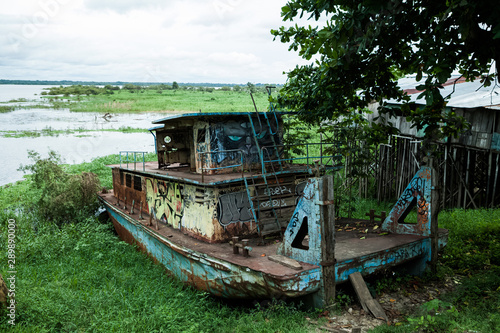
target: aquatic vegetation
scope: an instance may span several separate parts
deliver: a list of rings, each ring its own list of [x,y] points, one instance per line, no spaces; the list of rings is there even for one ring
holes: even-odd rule
[[[172,111],[213,112],[254,112],[254,106],[251,98],[248,93],[242,91],[224,90],[220,89],[216,90],[212,90],[202,89],[156,90],[152,89],[132,90],[128,90],[124,89],[116,91],[112,94],[66,95],[63,100],[57,96],[43,96],[54,105],[60,107],[68,107],[71,111],[120,113],[127,112]],[[255,92],[254,97],[259,112],[267,110],[269,104],[267,92]]]

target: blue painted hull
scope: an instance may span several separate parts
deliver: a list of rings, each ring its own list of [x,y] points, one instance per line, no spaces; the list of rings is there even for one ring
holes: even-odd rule
[[[265,273],[209,256],[205,253],[197,252],[183,246],[176,244],[142,224],[103,200],[107,210],[116,229],[121,238],[130,243],[134,243],[160,263],[173,275],[185,283],[203,291],[208,292],[216,296],[227,298],[261,298],[284,297],[298,297],[316,292],[319,288],[320,274],[320,267],[299,272],[292,277],[285,277]]]

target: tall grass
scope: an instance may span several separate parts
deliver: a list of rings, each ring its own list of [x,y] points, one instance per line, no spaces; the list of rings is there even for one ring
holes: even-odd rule
[[[0,105],[0,113],[5,113],[13,111],[16,108],[12,106],[10,106]]]
[[[471,210],[456,209],[441,211],[438,218],[439,227],[449,230],[448,244],[439,256],[438,275],[429,278],[442,278],[443,274],[459,276],[461,281],[454,292],[440,296],[440,299],[423,304],[419,312],[409,317],[407,322],[400,326],[384,326],[376,328],[373,332],[500,332],[500,209],[481,209]],[[384,210],[389,211],[392,205],[388,203],[378,203],[372,200],[358,199],[355,203],[357,218],[366,218],[362,215],[371,208],[379,211]],[[407,217],[407,221],[416,220],[416,213],[412,213]]]
[[[0,188],[0,229],[6,230],[8,218],[15,219],[17,225],[16,234],[16,324],[13,328],[7,321],[8,317],[0,315],[0,331],[25,332],[252,332],[307,332],[309,329],[305,318],[308,314],[291,305],[275,302],[265,307],[254,306],[251,301],[237,306],[230,306],[201,292],[186,287],[176,279],[168,275],[163,267],[156,264],[147,256],[118,238],[109,223],[102,224],[93,216],[60,225],[46,221],[29,208],[34,202],[28,191],[31,176],[25,181]],[[118,155],[113,155],[96,159],[89,163],[64,167],[69,173],[77,173],[83,170],[98,173],[103,184],[111,185],[110,170],[104,165],[118,163]],[[0,236],[0,272],[6,277],[7,243],[6,234],[2,232]]]
[[[110,225],[98,222],[94,216],[88,216],[77,223],[67,223],[59,226],[44,220],[28,207],[34,203],[29,191],[30,177],[25,181],[0,188],[0,229],[6,231],[7,219],[14,218],[17,224],[16,235],[17,303],[15,328],[8,325],[6,316],[0,316],[0,331],[10,329],[14,332],[64,332],[68,331],[123,332],[303,332],[315,330],[304,318],[315,314],[300,311],[296,306],[275,302],[265,307],[249,305],[230,306],[205,294],[184,286],[148,257],[117,238]],[[375,332],[463,332],[468,331],[495,332],[500,326],[500,247],[500,210],[454,210],[440,212],[440,226],[450,229],[449,242],[440,259],[441,266],[446,267],[448,274],[462,274],[461,282],[453,293],[441,295],[439,300],[424,304],[418,315],[410,317],[401,326],[385,326],[377,328]],[[77,173],[84,171],[96,172],[104,186],[111,187],[111,172],[105,165],[119,163],[118,155],[110,155],[79,165],[65,166],[66,172]],[[354,201],[359,218],[372,207],[378,211],[390,209],[390,204],[378,204],[374,201],[359,199]],[[7,263],[6,233],[0,233],[0,262]],[[5,277],[7,265],[1,264],[0,271]],[[150,154],[147,160],[154,160],[155,154]]]
[[[53,136],[65,135],[79,133],[102,132],[109,132],[132,133],[147,133],[147,129],[135,128],[123,126],[117,129],[101,129],[97,130],[93,129],[87,129],[83,128],[73,129],[58,130],[47,127],[41,130],[16,130],[0,131],[0,136],[12,138],[30,137]]]
[[[36,331],[41,332],[93,331],[98,332],[191,332],[304,331],[304,314],[294,308],[277,305],[264,310],[253,308],[233,308],[226,306],[202,293],[185,287],[175,279],[168,276],[163,268],[129,245],[119,240],[113,233],[109,224],[100,224],[92,219],[78,224],[68,224],[60,227],[40,222],[35,230],[30,217],[9,214],[18,223],[17,242],[18,246],[16,287],[17,315],[14,332]],[[9,328],[4,316],[0,320],[0,330]],[[1,226],[5,226],[5,213],[3,213]]]
[[[215,90],[211,92],[195,90],[164,90],[160,93],[154,90],[147,90],[137,91],[132,93],[125,90],[120,90],[110,95],[103,94],[81,97],[71,96],[65,98],[71,101],[67,105],[71,111],[102,112],[122,113],[131,112],[168,111],[217,112],[254,112],[254,106],[249,94],[245,92]],[[269,103],[267,94],[263,92],[258,92],[253,95],[259,111],[267,110]]]

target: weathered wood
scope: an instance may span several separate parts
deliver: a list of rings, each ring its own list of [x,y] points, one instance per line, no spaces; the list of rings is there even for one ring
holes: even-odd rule
[[[499,176],[496,171],[497,165],[497,155],[500,151],[490,150],[490,145],[487,141],[485,149],[473,146],[464,146],[465,142],[476,140],[490,139],[489,131],[485,133],[475,130],[475,134],[466,136],[464,135],[461,140],[451,140],[445,143],[438,144],[437,149],[444,155],[436,167],[440,172],[439,180],[442,187],[440,206],[446,208],[456,208],[493,207],[500,204],[500,191]],[[408,183],[418,168],[419,145],[415,138],[410,138],[402,136],[393,136],[389,145],[381,145],[377,153],[377,159],[375,176],[377,181],[376,193],[378,201],[391,200],[395,199],[397,194],[401,192],[401,185]],[[488,124],[488,128],[496,126]]]
[[[300,270],[303,268],[301,264],[298,261],[288,257],[281,255],[270,255],[272,256],[268,256],[268,259],[274,262],[278,263],[282,265],[296,270]]]
[[[493,189],[491,206],[494,207],[495,201],[495,197],[497,185],[499,172],[499,163],[500,155],[497,155],[496,162],[496,169]]]
[[[357,295],[362,307],[368,313],[372,313],[373,317],[388,321],[388,318],[383,309],[378,302],[372,297],[360,272],[356,272],[349,275],[349,279],[351,282]]]
[[[369,312],[369,309],[366,303],[368,300],[373,299],[360,272],[356,272],[349,275],[349,279],[354,288],[354,289],[362,307],[365,311],[365,312]]]
[[[322,276],[320,289],[320,293],[324,303],[325,307],[332,305],[335,299],[336,289],[335,264],[335,210],[333,204],[322,205],[321,214],[321,258],[321,264]],[[318,199],[322,202],[333,202],[334,198],[333,187],[334,189],[334,184],[333,175],[327,175],[322,177],[322,190]]]
[[[366,304],[372,314],[375,318],[383,320],[387,322],[388,318],[385,312],[379,303],[379,302],[374,299],[371,299],[366,302]]]
[[[439,169],[435,167],[437,163],[436,159],[432,159],[431,162],[432,173],[431,176],[431,212],[430,216],[431,222],[430,230],[431,244],[431,261],[430,266],[433,273],[437,273],[438,255],[439,248],[438,239],[438,223],[439,203],[440,187],[439,181],[440,177],[439,173]]]

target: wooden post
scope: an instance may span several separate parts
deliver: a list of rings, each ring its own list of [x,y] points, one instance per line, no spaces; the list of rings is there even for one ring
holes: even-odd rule
[[[322,204],[321,211],[321,264],[322,277],[320,285],[320,296],[323,302],[323,307],[327,308],[333,304],[335,300],[336,290],[336,283],[335,268],[336,264],[335,257],[335,211],[333,203],[334,197],[333,188],[334,186],[333,175],[327,175],[322,177],[322,183],[320,195],[320,200]]]
[[[430,231],[431,243],[431,261],[430,265],[433,273],[437,273],[438,251],[439,250],[438,243],[438,216],[440,209],[440,201],[439,199],[440,191],[439,181],[440,177],[436,159],[431,159],[430,163],[432,175],[431,173],[431,221]]]
[[[364,215],[369,216],[371,224],[372,223],[376,222],[375,221],[375,211],[374,209],[370,209],[369,213],[368,213]]]
[[[243,239],[242,242],[242,253],[244,257],[249,257],[249,253],[248,246],[249,240],[247,239]]]
[[[239,249],[238,248],[237,243],[239,239],[239,237],[237,236],[233,236],[232,238],[233,254],[237,254],[239,253]]]

